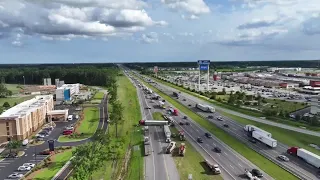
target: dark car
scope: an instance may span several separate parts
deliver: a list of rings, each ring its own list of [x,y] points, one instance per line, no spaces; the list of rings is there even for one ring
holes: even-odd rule
[[[167,102],[164,100],[162,100],[162,102]]]
[[[180,125],[184,125],[184,122],[180,121],[179,123]]]
[[[201,137],[198,137],[197,140],[197,142],[202,143],[203,143],[203,141]]]
[[[189,122],[185,122],[186,125],[190,125],[190,123]]]
[[[188,106],[191,106],[191,104],[188,104]]]
[[[212,135],[209,133],[205,133],[205,136],[208,138],[212,138]]]
[[[252,169],[252,173],[251,171],[252,175],[259,177],[263,177],[263,174],[257,169]]]
[[[230,126],[228,124],[224,124],[223,126],[228,128]]]
[[[185,116],[182,118],[187,119],[187,116]]]
[[[183,101],[186,101],[186,99],[183,99]]]
[[[145,109],[151,109],[151,107],[145,107]]]
[[[209,115],[208,118],[213,119],[213,116],[211,115]]]
[[[256,143],[256,140],[252,138],[250,138],[249,141],[253,143]]]
[[[214,151],[218,153],[221,153],[221,149],[218,147],[214,147]]]
[[[7,158],[17,158],[18,156],[19,155],[15,152],[12,152],[8,154],[4,157]]]

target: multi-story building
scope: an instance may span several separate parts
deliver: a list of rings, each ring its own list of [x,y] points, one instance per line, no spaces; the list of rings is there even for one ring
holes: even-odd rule
[[[46,122],[46,118],[47,112],[54,110],[53,95],[43,95],[41,96],[37,96],[34,98],[23,102],[7,110],[0,115],[0,144],[7,141],[16,140],[23,140],[27,138],[35,131],[39,128]]]
[[[56,100],[59,101],[67,101],[71,100],[73,95],[78,94],[79,94],[80,89],[80,85],[79,83],[77,84],[63,84],[60,88],[59,86],[56,90]]]

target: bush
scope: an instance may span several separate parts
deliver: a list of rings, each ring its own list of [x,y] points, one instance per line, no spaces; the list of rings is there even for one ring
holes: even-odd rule
[[[244,101],[244,105],[250,105],[250,102],[246,101],[245,103]]]

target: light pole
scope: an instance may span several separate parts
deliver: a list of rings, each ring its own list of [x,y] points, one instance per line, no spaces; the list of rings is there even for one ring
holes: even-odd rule
[[[23,76],[24,84],[25,87],[25,76]]]

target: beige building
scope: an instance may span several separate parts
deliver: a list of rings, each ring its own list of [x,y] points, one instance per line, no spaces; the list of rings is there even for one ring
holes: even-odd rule
[[[52,111],[54,108],[53,95],[43,95],[41,96],[37,96],[34,98],[23,102],[11,108],[4,112],[0,116],[0,144],[12,140],[23,140],[30,136],[31,134],[39,128],[46,122],[46,118],[47,112]]]

